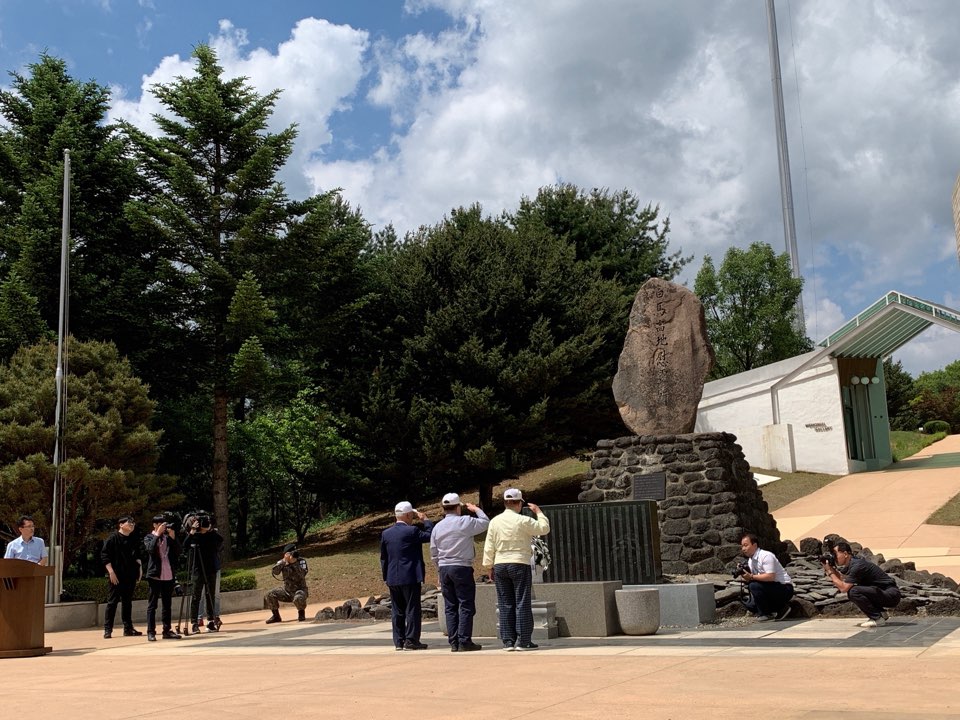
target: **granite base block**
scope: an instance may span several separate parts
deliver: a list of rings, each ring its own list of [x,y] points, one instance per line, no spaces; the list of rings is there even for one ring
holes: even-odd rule
[[[715,622],[716,616],[716,607],[713,584],[708,582],[688,583],[645,585],[625,585],[623,590],[650,588],[658,589],[660,602],[660,627],[695,627],[703,623]]]

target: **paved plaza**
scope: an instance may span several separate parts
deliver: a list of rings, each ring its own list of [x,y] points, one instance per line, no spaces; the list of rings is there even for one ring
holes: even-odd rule
[[[892,618],[890,624],[872,631],[856,627],[857,618],[756,623],[736,628],[667,629],[646,637],[563,638],[542,642],[540,651],[505,653],[492,638],[477,640],[487,646],[479,653],[450,654],[436,621],[426,623],[423,638],[430,648],[420,652],[395,652],[389,622],[320,624],[288,622],[267,627],[264,612],[228,616],[220,633],[149,643],[142,637],[105,640],[97,629],[46,634],[54,653],[45,657],[0,661],[4,681],[6,714],[99,719],[188,715],[218,718],[370,718],[400,715],[418,718],[738,718],[931,718],[960,718],[960,618]]]
[[[451,654],[436,622],[425,623],[423,638],[430,648],[420,652],[395,652],[389,622],[320,624],[289,622],[266,626],[266,611],[226,616],[222,632],[148,644],[145,637],[104,640],[98,628],[46,634],[55,651],[47,657],[0,660],[4,688],[3,705],[6,715],[99,720],[182,716],[239,719],[434,718],[664,719],[885,720],[960,719],[960,618],[894,617],[884,628],[857,628],[858,618],[800,620],[684,630],[665,628],[652,637],[561,638],[543,642],[537,652],[503,652],[494,638],[476,638],[487,647],[477,653]],[[925,525],[927,515],[960,490],[960,436],[953,436],[880,473],[863,473],[845,478],[775,513],[784,538],[839,532],[893,556],[954,575],[960,561],[960,528]],[[308,617],[330,604],[309,606]]]

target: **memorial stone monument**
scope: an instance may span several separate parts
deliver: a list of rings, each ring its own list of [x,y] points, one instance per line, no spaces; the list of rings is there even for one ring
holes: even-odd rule
[[[579,496],[581,503],[649,499],[657,500],[662,571],[669,574],[694,574],[726,571],[740,554],[739,541],[743,532],[756,532],[764,548],[782,556],[785,547],[734,435],[727,433],[694,433],[697,407],[714,360],[701,303],[690,290],[657,278],[649,279],[638,292],[630,314],[630,322],[613,387],[614,396],[625,423],[634,435],[598,441],[590,472]]]

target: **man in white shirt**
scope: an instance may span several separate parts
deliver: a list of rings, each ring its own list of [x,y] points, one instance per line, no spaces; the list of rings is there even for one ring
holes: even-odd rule
[[[537,518],[526,517],[520,514],[524,501],[520,490],[512,488],[504,492],[505,511],[490,521],[484,547],[483,566],[492,568],[492,574],[497,590],[500,632],[504,650],[534,650],[539,647],[531,641],[533,628],[532,597],[531,538],[548,534],[550,529],[549,522],[538,506],[532,503],[526,503]]]
[[[4,559],[23,559],[44,566],[48,564],[48,551],[43,540],[34,536],[35,528],[34,519],[30,516],[24,515],[19,518],[17,526],[21,536],[13,540],[6,547]]]
[[[490,523],[487,515],[476,505],[467,502],[466,508],[477,516],[463,515],[460,498],[456,493],[447,493],[441,501],[445,517],[435,526],[430,539],[430,551],[433,562],[438,567],[441,590],[443,596],[449,643],[453,652],[463,652],[480,650],[482,646],[473,642],[472,636],[476,591],[473,566],[475,556],[474,537],[484,532]]]
[[[747,565],[739,578],[750,590],[750,601],[745,603],[747,609],[756,614],[759,621],[767,621],[777,619],[785,619],[791,612],[790,601],[794,593],[794,588],[790,577],[774,554],[768,551],[760,549],[757,535],[747,532],[741,539],[741,552],[747,559]]]

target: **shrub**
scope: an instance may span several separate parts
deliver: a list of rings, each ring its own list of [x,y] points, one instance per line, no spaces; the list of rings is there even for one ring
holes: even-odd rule
[[[941,433],[949,434],[951,428],[948,422],[941,420],[932,420],[925,423],[923,427],[923,431],[928,434]]]
[[[65,578],[63,582],[65,592],[71,601],[95,601],[103,604],[107,601],[109,580],[105,577],[101,578]],[[222,570],[221,577],[221,592],[256,589],[257,585],[254,573],[248,570],[234,569]],[[147,600],[149,593],[149,584],[145,581],[136,584],[133,600]],[[185,583],[188,579],[182,574],[178,576],[178,582]]]
[[[229,570],[223,570],[221,576],[221,592],[225,592],[256,589],[257,583],[254,573],[249,570],[231,569]]]

